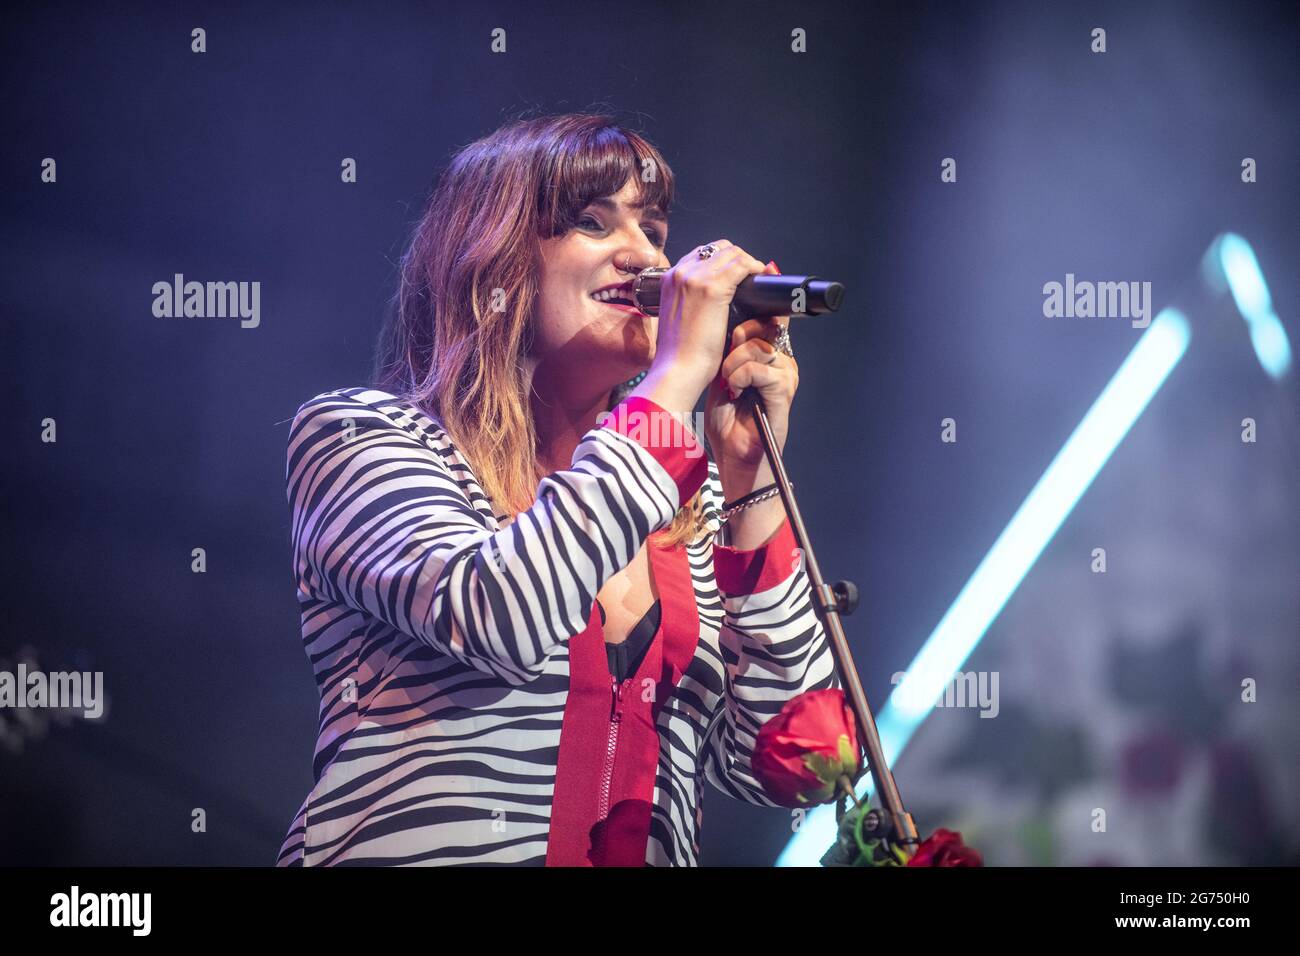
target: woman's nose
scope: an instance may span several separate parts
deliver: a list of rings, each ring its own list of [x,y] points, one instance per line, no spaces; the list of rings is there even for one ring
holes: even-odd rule
[[[648,242],[641,245],[630,245],[615,256],[615,264],[620,271],[632,274],[638,273],[642,270],[659,264],[660,257],[659,250],[652,244]]]
[[[616,255],[615,264],[618,271],[633,275],[654,264],[655,260],[629,251]]]
[[[634,274],[646,268],[658,265],[661,257],[659,248],[638,228],[639,241],[630,239],[616,255],[615,260],[616,267],[621,271]]]

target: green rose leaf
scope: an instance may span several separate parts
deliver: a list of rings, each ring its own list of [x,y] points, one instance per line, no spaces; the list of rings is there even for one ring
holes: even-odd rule
[[[839,738],[838,743],[842,772],[847,774],[851,777],[856,774],[859,768],[859,761],[858,756],[847,734],[841,734]]]

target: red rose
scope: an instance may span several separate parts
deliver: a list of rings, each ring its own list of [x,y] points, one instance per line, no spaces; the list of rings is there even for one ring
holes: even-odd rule
[[[860,752],[856,736],[855,716],[839,689],[823,689],[805,692],[787,702],[778,714],[768,720],[760,730],[751,762],[755,775],[770,798],[781,806],[798,807],[825,802],[835,796],[837,783],[844,774],[852,780],[860,768]]]
[[[915,854],[908,860],[907,867],[983,867],[982,855],[977,851],[963,844],[960,833],[940,828],[928,838],[921,842]]]

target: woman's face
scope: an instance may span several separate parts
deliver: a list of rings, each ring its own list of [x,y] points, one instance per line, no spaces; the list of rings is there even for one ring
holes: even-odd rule
[[[533,358],[551,366],[550,372],[573,372],[603,389],[627,380],[649,366],[655,355],[657,319],[639,312],[633,306],[597,301],[592,293],[629,283],[636,272],[625,271],[629,258],[634,271],[653,265],[670,266],[664,253],[668,224],[655,210],[631,208],[639,193],[636,180],[630,179],[618,194],[591,202],[581,213],[566,235],[541,241],[543,272],[533,340]],[[625,289],[617,293],[630,303],[630,293]]]

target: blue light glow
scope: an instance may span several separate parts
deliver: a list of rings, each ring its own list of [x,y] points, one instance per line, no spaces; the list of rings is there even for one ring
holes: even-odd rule
[[[1280,379],[1288,373],[1292,363],[1290,344],[1285,329],[1275,311],[1267,285],[1253,250],[1249,243],[1239,235],[1228,233],[1219,237],[1215,245],[1218,262],[1238,310],[1248,324],[1252,345],[1259,361],[1267,373],[1275,379]]]
[[[1183,313],[1171,308],[1163,310],[1147,329],[1021,505],[920,650],[877,719],[886,761],[891,767],[956,672],[962,666],[1058,529],[1185,353],[1192,333]],[[780,866],[814,866],[835,839],[834,805],[821,805],[808,814],[776,863]],[[860,786],[863,797],[871,794],[871,779],[865,776]]]

